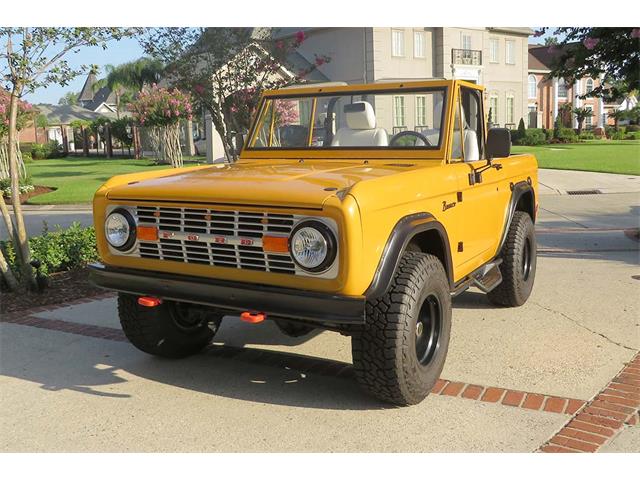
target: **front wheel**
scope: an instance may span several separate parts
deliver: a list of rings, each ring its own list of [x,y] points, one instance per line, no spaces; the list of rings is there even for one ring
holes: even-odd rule
[[[126,336],[131,343],[140,350],[146,353],[167,358],[182,358],[197,353],[207,346],[219,327],[222,316],[210,311],[187,304],[167,301],[155,307],[145,307],[138,304],[138,296],[120,293],[118,297],[118,311],[121,325]]]
[[[499,267],[503,280],[498,286],[487,294],[490,302],[496,305],[510,307],[521,306],[526,302],[530,295],[533,287],[536,271],[537,251],[534,225],[530,216],[526,212],[516,211],[509,228],[506,239],[499,256],[503,260]]]
[[[451,326],[451,302],[449,285],[445,271],[439,259],[432,255],[416,252],[404,252],[389,291],[383,296],[367,303],[367,315],[365,329],[352,337],[352,351],[355,374],[358,381],[369,393],[382,400],[399,405],[417,404],[427,396],[436,382],[443,368],[448,348]]]

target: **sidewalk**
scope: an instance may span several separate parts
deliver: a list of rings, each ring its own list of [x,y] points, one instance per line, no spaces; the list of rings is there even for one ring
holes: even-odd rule
[[[589,190],[597,190],[601,193],[640,193],[640,176],[617,174],[563,170],[543,169],[539,169],[539,187],[540,195],[565,195],[569,192]]]

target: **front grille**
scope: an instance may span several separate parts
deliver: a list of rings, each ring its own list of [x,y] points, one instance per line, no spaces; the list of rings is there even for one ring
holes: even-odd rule
[[[295,265],[288,253],[282,254],[265,253],[262,248],[262,235],[289,236],[295,222],[295,215],[269,213],[207,209],[148,206],[137,206],[136,211],[139,226],[156,226],[160,235],[158,241],[138,241],[138,255],[142,258],[146,258],[271,272],[292,274],[296,273]]]

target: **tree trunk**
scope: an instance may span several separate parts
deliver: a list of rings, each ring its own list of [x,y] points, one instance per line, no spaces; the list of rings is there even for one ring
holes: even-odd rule
[[[10,175],[11,179],[11,195],[14,215],[16,222],[17,238],[18,244],[15,249],[20,251],[22,276],[22,282],[30,287],[35,287],[35,280],[30,262],[30,250],[20,201],[19,186],[19,169],[16,149],[10,147],[9,150]],[[17,121],[18,99],[21,92],[21,86],[15,86],[11,94],[10,105],[10,111],[8,135],[8,143],[11,147],[15,143],[17,131]]]
[[[193,122],[191,119],[187,119],[185,127],[185,140],[186,150],[185,154],[189,156],[195,156],[195,147],[193,139]]]
[[[83,142],[83,152],[84,156],[88,157],[89,155],[89,141],[87,129],[83,126],[81,126],[81,131]]]
[[[0,249],[0,272],[5,280],[7,284],[10,291],[14,291],[18,290],[19,285],[14,275],[6,261],[2,252]]]
[[[110,126],[108,125],[109,124],[105,125],[105,147],[107,159],[108,158],[114,157],[113,156],[112,135],[111,134]]]

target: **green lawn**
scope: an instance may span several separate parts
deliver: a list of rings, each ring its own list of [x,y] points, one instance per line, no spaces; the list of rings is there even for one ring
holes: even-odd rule
[[[169,168],[166,164],[157,165],[151,160],[91,158],[83,157],[69,157],[57,159],[37,160],[27,164],[27,169],[32,178],[32,184],[55,187],[55,191],[34,197],[29,200],[28,204],[63,204],[90,203],[96,190],[111,177],[116,175],[154,169]],[[185,160],[185,165],[195,165],[198,161],[205,162],[201,156],[191,160]]]
[[[557,144],[531,147],[527,146],[512,146],[512,153],[531,153],[535,155],[541,168],[575,170],[612,173],[640,175],[640,141],[588,141],[578,144]]]

